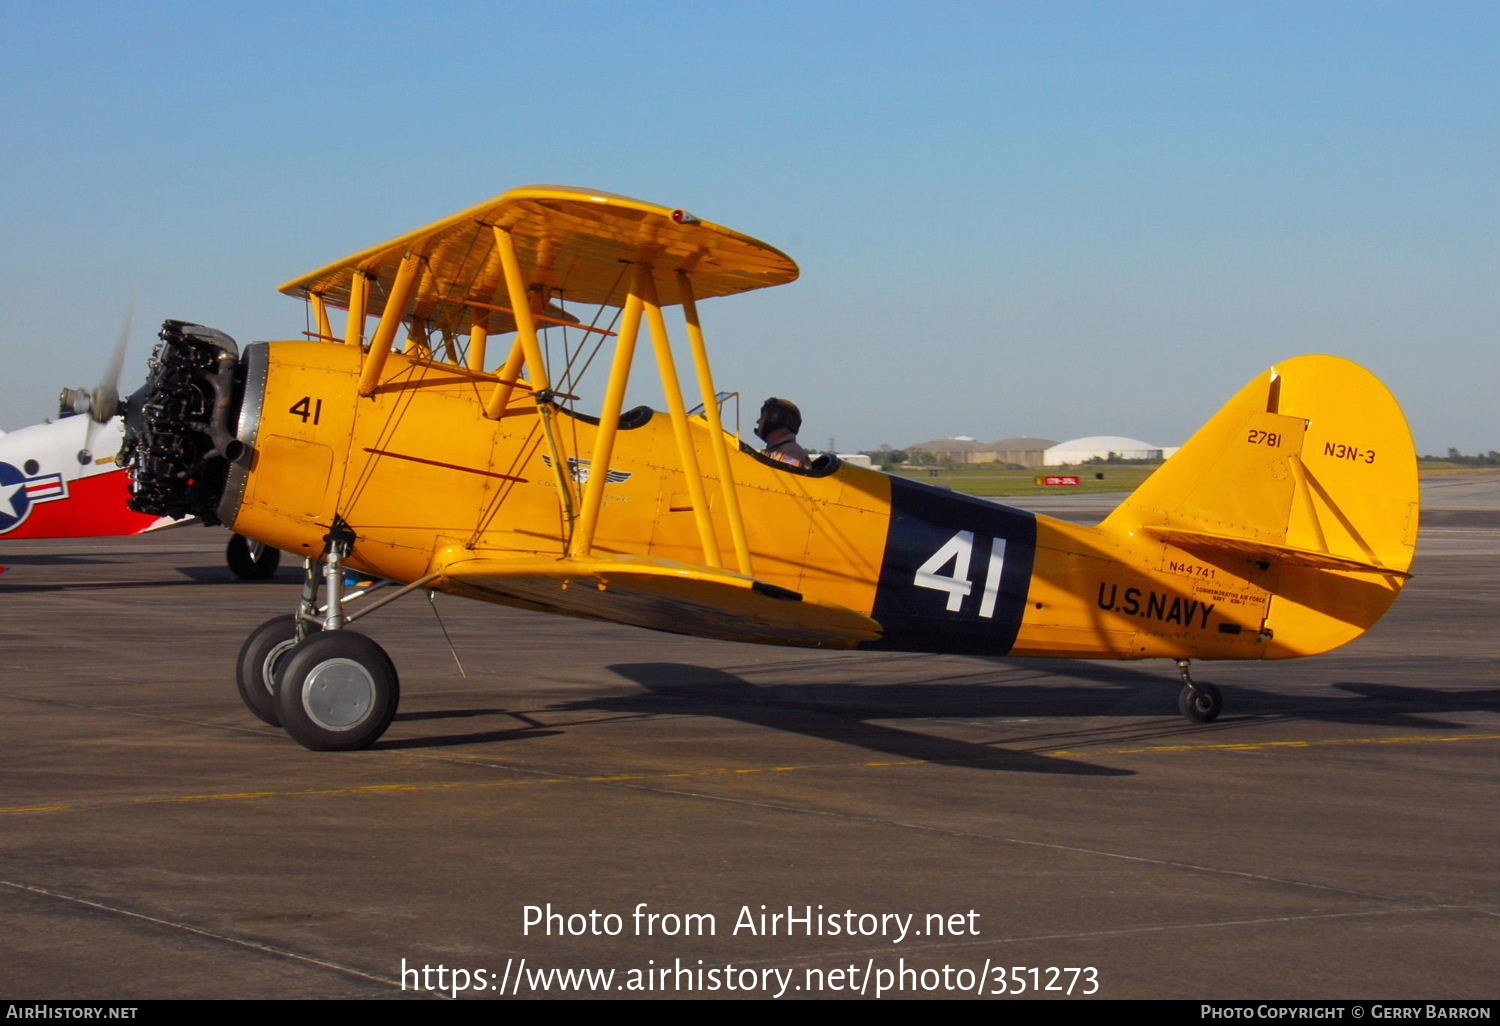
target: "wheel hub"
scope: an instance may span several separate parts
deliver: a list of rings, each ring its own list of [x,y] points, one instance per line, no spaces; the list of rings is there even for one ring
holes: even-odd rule
[[[268,692],[274,696],[276,688],[276,673],[278,665],[283,658],[297,643],[298,638],[294,637],[274,646],[267,654],[262,663],[262,670],[260,677]]]
[[[306,677],[303,690],[303,704],[310,719],[326,730],[347,730],[361,723],[373,708],[376,696],[375,684],[370,672],[358,662],[345,658],[334,658],[319,664]]]

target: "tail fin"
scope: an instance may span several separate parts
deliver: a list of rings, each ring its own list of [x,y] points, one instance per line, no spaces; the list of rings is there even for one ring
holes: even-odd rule
[[[1369,371],[1345,359],[1328,356],[1302,356],[1283,363],[1254,379],[1100,525],[1102,531],[1148,537],[1195,554],[1269,592],[1263,632],[1268,658],[1310,655],[1345,644],[1372,626],[1391,605],[1409,575],[1418,533],[1419,499],[1415,449],[1404,417],[1393,395]]]

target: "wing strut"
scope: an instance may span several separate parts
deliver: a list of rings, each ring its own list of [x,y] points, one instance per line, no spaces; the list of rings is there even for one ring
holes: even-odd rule
[[[345,344],[361,348],[364,342],[367,311],[367,288],[369,276],[364,272],[357,269],[352,272],[350,284],[350,295]]]
[[[706,565],[721,570],[725,564],[709,511],[708,495],[693,438],[651,264],[645,260],[636,263],[621,322],[592,457],[592,471],[585,487],[579,518],[569,546],[569,555],[577,560],[591,556],[608,473],[643,315],[648,323],[683,472]],[[706,348],[689,275],[679,269],[677,280],[698,382],[703,394],[712,450],[739,572],[753,577],[752,562],[732,471],[727,437],[723,429]]]
[[[486,405],[485,416],[490,419],[498,420],[502,418],[509,406],[512,393],[518,382],[519,375],[525,360],[525,350],[518,336],[513,343],[505,363],[496,372],[498,379]]]
[[[503,417],[509,405],[512,393],[523,365],[531,366],[531,387],[536,391],[547,390],[550,384],[536,332],[536,323],[513,238],[510,232],[492,224],[491,231],[501,261],[510,307],[517,323],[517,336],[505,363],[497,372],[499,379],[486,404],[485,417],[498,420]],[[566,468],[558,452],[552,452],[554,468]],[[560,488],[566,480],[566,469],[560,469]]]
[[[381,371],[391,350],[397,329],[405,319],[407,307],[417,284],[422,268],[422,258],[414,252],[408,252],[403,258],[393,284],[374,337],[366,354],[359,384],[359,394],[366,397],[372,395],[378,383]]]
[[[527,292],[527,286],[516,251],[514,238],[510,232],[498,226],[492,226],[492,233],[500,256],[509,299],[517,326],[518,339],[524,351],[525,360],[531,371],[531,382],[536,392],[550,389],[550,382],[542,355],[536,329],[536,324]]]
[[[585,488],[581,513],[568,553],[576,559],[590,556],[617,431],[638,337],[643,305],[638,294],[633,288],[629,293],[623,311],[604,402],[600,412],[600,421],[593,454],[593,468]]]
[[[686,271],[677,270],[687,330],[704,404],[705,417],[709,424],[713,453],[723,495],[739,572],[747,576],[754,576],[728,448],[728,439],[724,431],[702,330],[690,277]]]
[[[514,374],[506,372],[516,363],[515,371],[519,373],[518,347],[530,372],[531,384],[535,394],[550,391],[550,379],[541,350],[526,283],[511,232],[498,226],[491,226],[495,244],[500,256],[509,299],[517,326],[518,346],[514,347],[492,400],[500,399],[498,415],[502,415],[508,401]],[[569,464],[557,441],[553,425],[556,409],[551,401],[539,401],[536,407],[551,459],[566,529],[571,530],[576,516]]]
[[[309,297],[315,316],[318,334],[321,339],[330,340],[334,338],[329,320],[326,304],[321,294],[309,293]]]
[[[692,437],[664,317],[658,301],[652,266],[648,263],[637,263],[633,292],[639,293],[646,313],[682,467],[706,564],[717,569],[724,565],[709,513],[705,488]],[[713,404],[713,392],[705,395],[705,404]]]
[[[466,365],[470,370],[481,374],[485,373],[485,367],[487,351],[488,329],[482,322],[482,316],[476,316],[470,328],[469,341]]]
[[[467,353],[467,368],[482,375],[485,371],[489,333],[487,322],[488,305],[475,303],[471,307],[469,342]]]

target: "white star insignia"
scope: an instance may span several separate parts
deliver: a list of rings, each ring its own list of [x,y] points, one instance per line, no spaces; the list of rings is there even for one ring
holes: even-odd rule
[[[13,500],[14,496],[25,489],[25,482],[12,485],[6,485],[0,484],[0,513],[13,519],[18,518],[20,514]]]

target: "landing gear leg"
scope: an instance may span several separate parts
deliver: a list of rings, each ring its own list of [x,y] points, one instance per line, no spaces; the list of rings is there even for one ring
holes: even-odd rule
[[[321,566],[311,558],[306,561],[303,587],[295,620],[303,637],[275,660],[274,713],[291,737],[310,750],[353,750],[368,747],[386,731],[399,705],[399,679],[392,662],[380,646],[368,637],[346,628],[343,559],[353,550],[354,532],[340,519],[336,519]],[[318,604],[319,576],[324,589],[324,604]]]
[[[1222,710],[1223,700],[1220,690],[1214,684],[1194,682],[1189,672],[1189,659],[1180,659],[1176,661],[1184,685],[1179,694],[1178,703],[1180,713],[1189,720],[1196,723],[1209,723],[1216,719]]]

